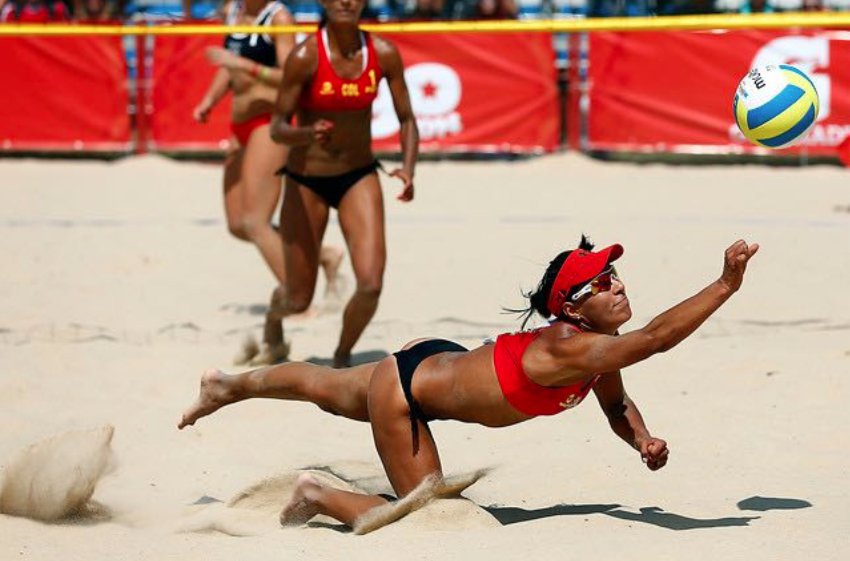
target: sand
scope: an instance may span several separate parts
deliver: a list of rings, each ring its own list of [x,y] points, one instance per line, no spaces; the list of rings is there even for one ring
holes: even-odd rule
[[[432,423],[448,477],[490,470],[458,499],[438,499],[400,520],[361,537],[327,519],[281,529],[277,516],[296,475],[310,469],[369,492],[389,491],[366,425],[328,415],[307,404],[259,400],[228,407],[181,433],[174,428],[182,410],[195,398],[200,373],[210,366],[236,372],[231,360],[248,334],[258,334],[273,279],[253,248],[228,236],[222,216],[218,165],[174,162],[154,156],[112,162],[0,161],[0,290],[0,462],[5,476],[19,451],[44,439],[111,424],[117,467],[99,480],[84,515],[49,523],[0,514],[0,559],[76,560],[373,559],[574,559],[845,559],[850,521],[848,473],[850,410],[850,302],[845,285],[850,277],[850,192],[847,171],[839,168],[697,167],[601,163],[571,153],[509,163],[422,163],[417,171],[417,200],[407,206],[393,199],[399,188],[385,179],[389,261],[382,300],[376,318],[355,350],[355,361],[379,358],[418,336],[442,336],[470,345],[519,324],[501,308],[522,306],[520,292],[534,287],[550,258],[588,232],[600,246],[618,241],[627,248],[620,265],[636,315],[625,329],[635,328],[718,277],[724,249],[738,237],[761,243],[742,290],[693,336],[675,349],[625,371],[625,384],[654,434],[670,442],[669,466],[654,474],[612,433],[593,399],[564,414],[497,430],[451,422]],[[340,314],[323,312],[320,285],[315,311],[289,323],[293,358],[328,361],[338,338]],[[326,239],[341,244],[338,224],[333,221]],[[353,285],[348,261],[342,268]]]

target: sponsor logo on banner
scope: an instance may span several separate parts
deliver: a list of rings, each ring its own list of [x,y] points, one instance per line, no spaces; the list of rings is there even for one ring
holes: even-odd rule
[[[757,52],[750,66],[753,68],[770,64],[789,64],[803,71],[810,77],[818,92],[819,100],[819,112],[816,124],[801,145],[814,146],[837,146],[850,135],[850,124],[821,123],[831,115],[832,82],[829,72],[830,66],[830,42],[827,36],[795,36],[779,37],[767,43]],[[732,122],[729,127],[729,138],[739,142],[747,142],[736,125]]]
[[[436,63],[419,63],[405,69],[405,79],[407,83],[412,107],[416,118],[421,140],[426,141],[456,135],[463,131],[463,123],[458,109],[462,96],[462,83],[456,71],[447,65]],[[377,97],[374,103],[371,127],[373,138],[378,140],[388,138],[399,132],[400,125],[395,113],[391,93],[384,79],[380,84]]]

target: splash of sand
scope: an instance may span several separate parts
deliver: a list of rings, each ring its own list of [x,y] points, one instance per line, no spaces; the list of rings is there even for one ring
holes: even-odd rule
[[[90,430],[70,431],[34,444],[20,451],[8,464],[0,492],[0,512],[45,521],[56,521],[81,512],[86,508],[99,480],[111,467],[113,458],[110,445],[114,432],[114,426],[107,425]]]
[[[259,535],[280,529],[279,516],[281,509],[293,492],[297,479],[301,474],[309,473],[323,484],[350,491],[357,492],[357,488],[344,480],[328,472],[314,469],[306,469],[267,478],[241,491],[225,503],[211,504],[195,510],[184,520],[177,525],[177,532],[219,532],[227,535],[241,537]]]
[[[360,535],[372,532],[421,509],[436,499],[456,498],[466,489],[486,474],[486,470],[480,470],[469,474],[465,474],[447,478],[443,478],[436,475],[429,476],[424,480],[411,492],[401,499],[372,509],[362,515],[355,520],[353,530],[355,534]]]
[[[280,530],[279,513],[292,494],[299,476],[308,473],[322,484],[350,492],[369,493],[388,491],[385,480],[376,469],[365,470],[360,466],[342,463],[338,465],[300,470],[265,479],[245,489],[226,502],[195,507],[177,526],[178,532],[218,532],[232,536],[254,536]],[[409,520],[410,524],[436,529],[457,529],[495,526],[499,524],[491,515],[470,501],[457,498],[460,493],[483,476],[487,471],[481,471],[442,479],[434,477],[426,479],[414,491],[403,498],[374,509],[357,519],[353,529],[355,534],[369,533],[415,513]],[[340,522],[318,514],[307,526],[340,526]],[[384,483],[378,488],[375,481],[380,478]]]

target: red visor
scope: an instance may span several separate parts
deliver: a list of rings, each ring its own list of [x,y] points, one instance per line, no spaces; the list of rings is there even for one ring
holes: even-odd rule
[[[597,252],[591,252],[579,249],[572,251],[563,264],[557,276],[549,295],[548,304],[548,309],[552,315],[559,316],[567,296],[573,288],[589,281],[607,268],[609,264],[619,258],[623,253],[622,245],[616,244]]]

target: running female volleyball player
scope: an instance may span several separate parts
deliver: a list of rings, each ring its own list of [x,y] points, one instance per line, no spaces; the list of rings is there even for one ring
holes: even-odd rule
[[[495,341],[470,351],[453,342],[435,339],[419,339],[382,361],[340,371],[305,363],[292,363],[230,376],[213,369],[202,376],[199,400],[183,414],[179,429],[226,405],[254,397],[308,401],[331,413],[371,423],[374,440],[389,480],[399,497],[405,496],[427,478],[441,477],[441,462],[427,422],[434,419],[455,420],[492,427],[504,427],[575,407],[592,389],[614,432],[636,450],[651,471],[664,467],[669,454],[666,442],[651,435],[637,408],[624,390],[621,369],[670,349],[690,335],[741,287],[748,262],[759,248],[739,240],[726,249],[722,275],[704,289],[651,320],[645,327],[623,334],[617,332],[632,315],[625,288],[612,264],[624,251],[618,244],[595,253],[585,239],[578,249],[561,253],[550,263],[536,291],[530,294],[529,316],[534,310],[550,320],[548,327],[501,335]],[[359,516],[387,502],[386,497],[351,493],[323,486],[309,475],[303,475],[281,517],[283,523],[301,523],[321,512],[351,526]]]
[[[401,128],[402,167],[389,174],[404,182],[399,200],[410,201],[414,196],[413,178],[418,149],[418,131],[411,108],[400,55],[394,45],[388,41],[360,30],[358,22],[366,0],[320,0],[325,12],[324,22],[317,33],[296,46],[286,61],[271,132],[274,139],[291,147],[287,164],[281,171],[286,177],[282,224],[287,281],[275,292],[266,321],[264,348],[270,359],[282,354],[275,349],[285,349],[282,321],[285,316],[306,310],[313,297],[320,258],[319,248],[327,226],[330,208],[337,209],[340,226],[348,246],[356,281],[356,288],[344,311],[341,334],[334,355],[334,366],[349,365],[352,349],[376,311],[382,287],[386,256],[383,199],[377,172],[379,165],[371,149],[371,108],[382,79],[386,78]]]
[[[274,173],[286,162],[288,148],[277,144],[271,139],[269,130],[274,103],[283,74],[280,64],[286,59],[294,44],[293,34],[280,35],[232,33],[225,38],[225,48],[210,47],[206,57],[219,68],[206,94],[194,111],[194,119],[205,123],[211,110],[228,91],[233,92],[231,129],[232,135],[231,150],[226,157],[224,175],[224,202],[228,228],[232,235],[255,245],[280,284],[286,280],[281,237],[270,222],[280,197],[281,181]],[[224,6],[226,24],[263,26],[292,24],[294,20],[282,2],[275,0],[235,0]],[[343,254],[338,248],[323,248],[320,260],[328,279],[329,286],[333,287]]]

